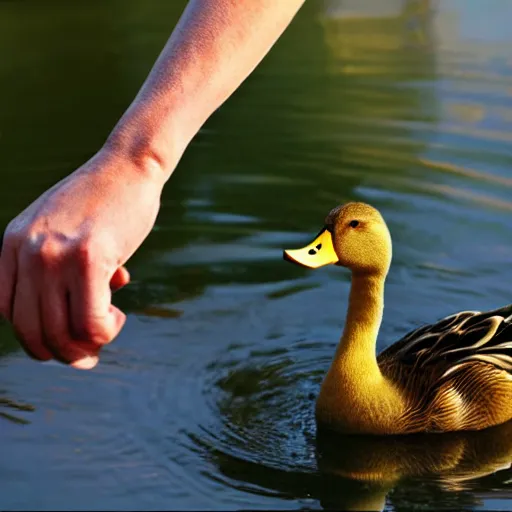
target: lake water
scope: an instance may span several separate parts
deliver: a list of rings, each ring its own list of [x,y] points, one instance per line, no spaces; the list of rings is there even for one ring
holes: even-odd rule
[[[282,248],[299,247],[320,229],[326,212],[349,199],[370,202],[384,213],[394,240],[394,259],[386,290],[386,312],[377,348],[382,349],[414,327],[463,309],[488,309],[512,302],[512,32],[512,2],[505,0],[384,1],[310,0],[260,67],[199,132],[167,185],[155,230],[128,265],[134,282],[116,296],[116,303],[130,314],[126,327],[92,373],[32,362],[21,352],[8,326],[0,325],[0,509],[277,509],[368,508],[400,510],[415,508],[512,509],[512,426],[477,438],[456,436],[425,443],[420,440],[333,440],[317,445],[313,410],[315,397],[339,338],[348,297],[349,275],[341,268],[307,271],[282,261]],[[137,91],[183,9],[184,0],[16,1],[0,0],[0,154],[1,158],[0,217],[1,227],[44,190],[81,164],[98,148]]]

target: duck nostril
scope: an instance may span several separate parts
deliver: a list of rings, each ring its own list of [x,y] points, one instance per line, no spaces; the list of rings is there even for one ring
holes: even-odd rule
[[[322,248],[322,244],[321,243],[317,245],[316,248],[318,250],[320,250]]]
[[[308,252],[309,255],[314,255],[316,254],[316,250],[314,249],[310,249]]]

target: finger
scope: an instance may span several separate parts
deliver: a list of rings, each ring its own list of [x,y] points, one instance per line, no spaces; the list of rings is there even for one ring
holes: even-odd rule
[[[117,308],[111,305],[111,295],[109,274],[99,265],[90,265],[81,269],[80,279],[73,279],[70,289],[71,329],[73,337],[101,346],[112,341],[120,331],[126,319],[125,315]]]
[[[34,281],[30,277],[30,273],[19,271],[13,304],[12,323],[17,337],[26,353],[31,357],[38,360],[45,361],[52,359],[52,354],[43,344],[38,293],[33,286]]]
[[[114,273],[110,281],[110,288],[112,292],[116,292],[125,286],[130,283],[130,275],[127,269],[123,266],[120,266]]]
[[[0,258],[0,315],[10,321],[12,320],[14,292],[17,269],[16,252],[8,243],[2,246]]]
[[[45,284],[44,291],[40,300],[40,304],[43,338],[43,344],[53,356],[57,360],[62,363],[74,365],[81,360],[81,367],[88,366],[86,367],[91,368],[97,364],[98,358],[98,347],[90,343],[83,343],[72,339],[69,327],[69,310],[67,296],[67,290],[59,283],[57,283],[57,278],[50,274]]]
[[[92,352],[90,354],[72,362],[70,365],[76,369],[85,370],[89,370],[94,368],[98,364],[99,360],[99,355],[93,355]],[[100,348],[96,348],[96,353],[99,354]]]

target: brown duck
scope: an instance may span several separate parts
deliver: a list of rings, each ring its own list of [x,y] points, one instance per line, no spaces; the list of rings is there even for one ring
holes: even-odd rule
[[[316,419],[321,426],[347,433],[374,434],[378,435],[478,430],[503,423],[512,418],[512,304],[489,312],[465,311],[451,315],[431,325],[425,325],[411,332],[376,357],[376,341],[382,319],[384,286],[392,256],[391,236],[384,220],[376,209],[364,203],[349,203],[332,210],[327,217],[324,228],[312,243],[301,249],[284,251],[285,259],[309,268],[316,268],[328,264],[345,266],[352,271],[352,281],[345,327],[330,368],[323,382],[316,404]]]

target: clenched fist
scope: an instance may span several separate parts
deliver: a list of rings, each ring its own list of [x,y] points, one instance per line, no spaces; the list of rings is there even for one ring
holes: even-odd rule
[[[47,191],[11,222],[4,233],[0,259],[0,314],[12,323],[18,339],[28,354],[37,360],[55,359],[78,368],[89,369],[97,364],[101,348],[117,336],[125,322],[125,315],[110,303],[112,292],[129,283],[129,274],[123,265],[140,245],[152,229],[158,212],[164,177],[156,162],[149,160],[137,163],[104,148],[83,166]]]

